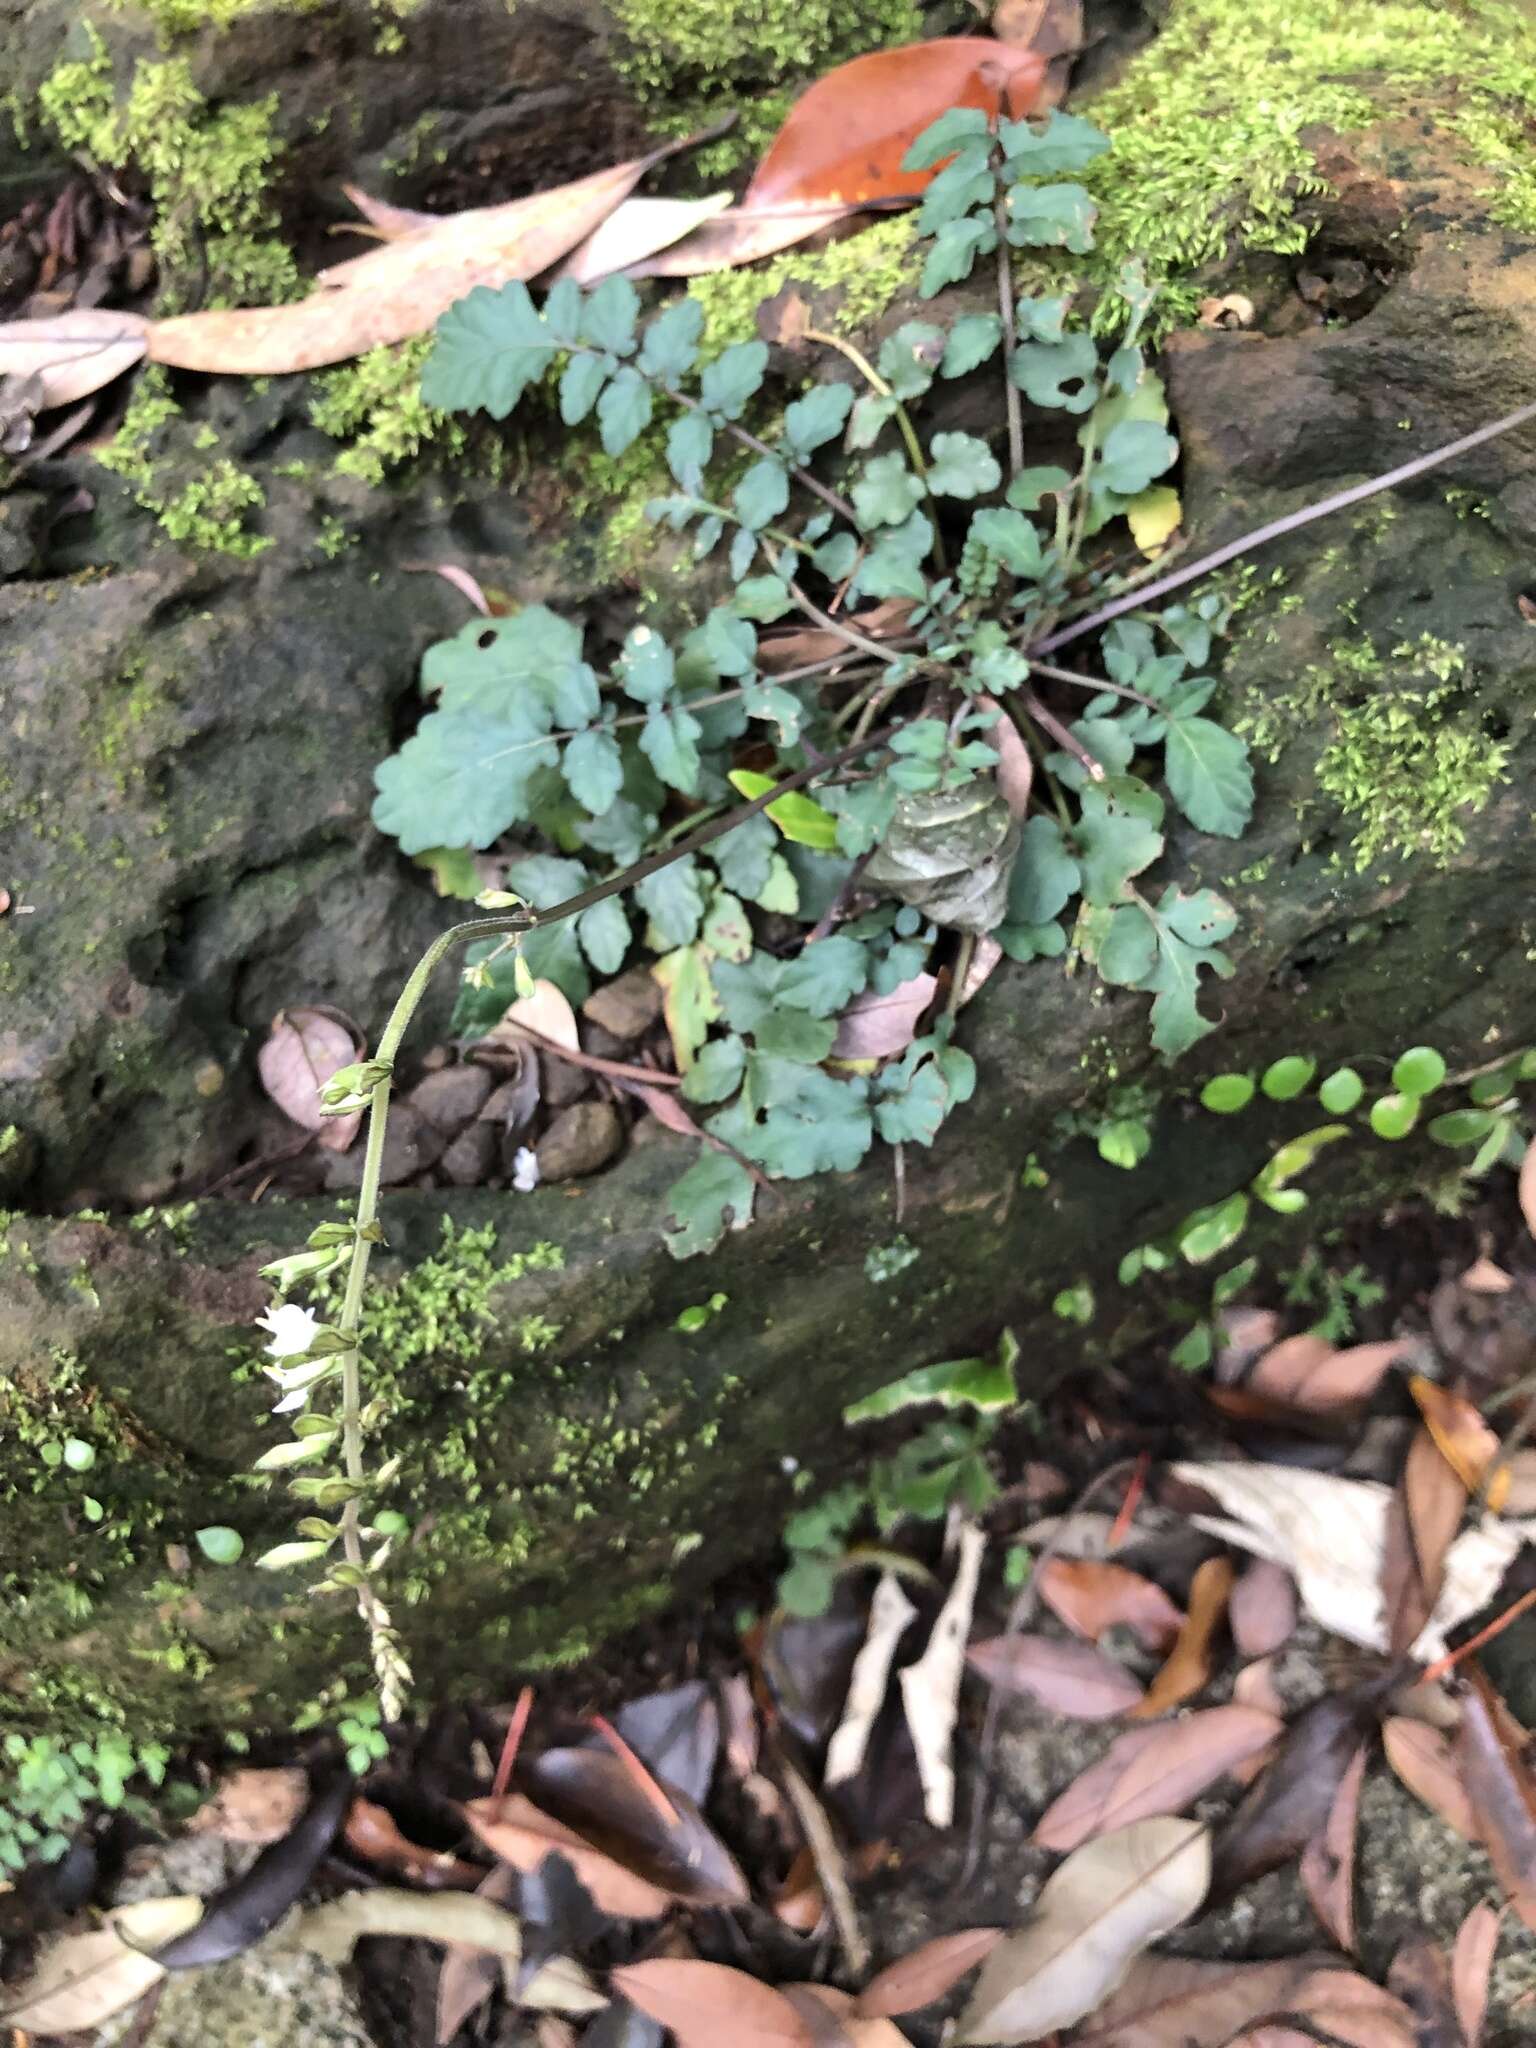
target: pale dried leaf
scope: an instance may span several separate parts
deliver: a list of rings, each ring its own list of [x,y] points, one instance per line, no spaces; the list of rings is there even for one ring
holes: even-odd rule
[[[1148,1817],[1176,1813],[1220,1778],[1267,1750],[1282,1735],[1284,1723],[1272,1714],[1239,1704],[1214,1708],[1162,1726],[1135,1729],[1116,1739],[1102,1759],[1079,1777],[1046,1810],[1030,1839],[1038,1846],[1059,1851],[1071,1850],[1093,1837]]]
[[[574,1010],[562,990],[552,981],[537,980],[531,994],[511,1003],[495,1026],[479,1041],[478,1050],[491,1050],[510,1042],[527,1043],[526,1033],[520,1027],[569,1050],[580,1051],[579,1030]]]
[[[894,1575],[882,1573],[871,1602],[867,1634],[854,1663],[841,1720],[828,1746],[823,1782],[830,1787],[852,1778],[862,1766],[874,1724],[885,1701],[893,1659],[901,1639],[917,1612]]]
[[[1259,1962],[1219,1963],[1153,1955],[1139,1957],[1116,1992],[1093,2013],[1086,2028],[1074,2037],[1073,2048],[1224,2048],[1236,2031],[1270,2014],[1294,2008],[1296,1992],[1330,1964],[1330,1958],[1322,1954]]]
[[[1527,1148],[1522,1161],[1518,1179],[1518,1193],[1521,1210],[1528,1229],[1536,1238],[1536,1139]]]
[[[857,1997],[856,2008],[860,2014],[889,2016],[916,2011],[944,1996],[961,1978],[985,1959],[1005,1936],[1002,1928],[966,1929],[928,1941],[879,1972]]]
[[[1189,1919],[1202,1905],[1210,1880],[1210,1840],[1206,1828],[1194,1822],[1159,1818],[1145,1820],[1084,1845],[1063,1862],[1042,1888],[1030,1921],[990,1953],[961,2023],[957,2039],[968,2044],[1011,2044],[1035,2041],[1086,2016],[1116,1988],[1137,1956],[1153,1941]]]
[[[831,1056],[840,1059],[878,1059],[904,1051],[915,1037],[919,1020],[932,1002],[938,986],[934,975],[923,971],[884,995],[869,991],[854,999],[839,1019]]]
[[[351,1891],[329,1903],[303,1912],[291,1926],[291,1940],[333,1963],[347,1962],[358,1939],[383,1935],[455,1944],[487,1950],[517,1963],[522,1953],[522,1929],[516,1916],[480,1893],[426,1892],[381,1887]]]
[[[695,200],[668,198],[627,198],[550,274],[550,283],[566,277],[585,287],[639,263],[677,243],[731,206],[731,193],[723,192]]]
[[[438,2048],[446,2048],[465,2022],[482,2007],[497,1986],[503,1966],[500,1958],[481,1948],[449,1942],[443,1956],[437,1980],[435,2041]],[[511,1866],[498,1861],[484,1877],[479,1887],[479,1895],[502,1907],[514,1907],[519,1897],[519,1878]]]
[[[1523,1735],[1488,1681],[1474,1665],[1470,1673],[1470,1687],[1463,1700],[1463,1716],[1456,1743],[1456,1759],[1476,1817],[1479,1836],[1515,1912],[1528,1928],[1536,1929],[1536,1780],[1525,1757]]]
[[[728,208],[672,246],[629,267],[625,274],[635,279],[692,277],[743,265],[780,252],[862,211],[857,205],[784,203],[776,206]]]
[[[304,1809],[309,1797],[309,1777],[301,1766],[239,1769],[228,1773],[215,1787],[212,1796],[186,1824],[189,1833],[211,1833],[232,1841],[264,1845],[286,1836]]]
[[[320,1135],[319,1142],[328,1150],[344,1151],[355,1137],[362,1117],[330,1118],[322,1116],[318,1091],[338,1069],[355,1061],[363,1050],[358,1035],[334,1012],[310,1005],[295,1005],[278,1012],[257,1055],[258,1073],[267,1095],[295,1124]]]
[[[1283,1719],[1285,1712],[1284,1702],[1275,1680],[1275,1658],[1267,1657],[1245,1666],[1237,1673],[1233,1683],[1233,1702],[1260,1709]]]
[[[1444,1733],[1417,1720],[1396,1714],[1385,1721],[1382,1731],[1386,1758],[1400,1781],[1466,1841],[1478,1841],[1477,1819],[1458,1767],[1452,1742]]]
[[[1423,1933],[1400,1945],[1387,1972],[1386,1989],[1402,2001],[1414,2019],[1416,2048],[1465,2048],[1464,2038],[1455,2013],[1451,1976],[1451,1958],[1440,1943]]]
[[[1501,1912],[1486,1901],[1472,1907],[1457,1934],[1452,1953],[1452,1985],[1455,2010],[1466,2041],[1466,2048],[1480,2048],[1487,2004],[1490,1973],[1499,1937]]]
[[[1298,1336],[1285,1341],[1259,1361],[1248,1383],[1250,1389],[1307,1410],[1321,1412],[1362,1403],[1371,1398],[1389,1369],[1409,1354],[1410,1342],[1401,1339],[1365,1344],[1340,1351],[1312,1336]]]
[[[164,1945],[194,1927],[203,1915],[203,1901],[194,1895],[147,1900],[115,1909],[98,1930],[66,1936],[46,1951],[39,1969],[12,1997],[0,1991],[0,2022],[19,2032],[50,2036],[88,2031],[136,2002],[165,1977],[166,1971],[147,1951]]]
[[[927,1818],[934,1827],[947,1827],[953,1818],[954,1774],[951,1750],[972,1615],[987,1536],[976,1524],[965,1524],[959,1534],[959,1560],[954,1581],[921,1659],[901,1672],[899,1680],[905,1716],[915,1750]]]
[[[586,1971],[570,1956],[554,1956],[544,1963],[520,1990],[515,1989],[515,1967],[509,1958],[502,1966],[509,2000],[531,2010],[584,2015],[603,2009],[610,2002]]]
[[[1105,1719],[1118,1716],[1141,1701],[1145,1691],[1135,1678],[1122,1666],[1091,1645],[1028,1634],[1009,1634],[971,1645],[969,1663],[988,1682],[1007,1690],[1026,1692],[1046,1707],[1081,1719]]]
[[[1229,1621],[1235,1646],[1245,1658],[1265,1658],[1280,1649],[1294,1632],[1297,1618],[1297,1595],[1295,1582],[1288,1571],[1270,1560],[1259,1558],[1250,1563],[1239,1577],[1229,1600]]]
[[[37,410],[44,411],[73,404],[99,390],[139,362],[145,356],[150,322],[133,312],[77,307],[42,318],[0,323],[0,376],[22,381],[37,378]]]
[[[1291,2048],[1292,2037],[1300,2048],[1316,2048],[1319,2037],[1342,2048],[1418,2048],[1417,2031],[1407,2007],[1389,1992],[1351,1971],[1331,1968],[1320,1970],[1296,1990],[1292,2009],[1308,2023],[1304,2032],[1281,2025],[1252,2030],[1235,2038],[1230,2048]]]
[[[997,714],[994,723],[984,733],[985,742],[998,753],[999,759],[994,772],[998,788],[1014,817],[1021,820],[1027,816],[1034,773],[1033,757],[1017,726],[1006,709],[996,698],[984,694],[975,699],[980,709]]]

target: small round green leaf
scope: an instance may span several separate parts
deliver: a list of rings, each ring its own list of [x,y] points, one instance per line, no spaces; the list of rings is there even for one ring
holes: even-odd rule
[[[219,1564],[233,1564],[243,1554],[244,1542],[238,1531],[223,1525],[211,1525],[195,1531],[195,1541],[202,1552],[210,1561]]]
[[[92,1497],[84,1496],[81,1504],[87,1520],[93,1524],[98,1523],[104,1518],[105,1510],[101,1503]]]
[[[1261,1079],[1260,1085],[1266,1097],[1276,1101],[1289,1101],[1300,1095],[1311,1083],[1316,1071],[1316,1062],[1309,1057],[1293,1055],[1283,1057],[1269,1065]]]
[[[1344,1114],[1354,1109],[1362,1099],[1364,1092],[1364,1082],[1353,1068],[1344,1067],[1330,1074],[1319,1087],[1319,1098],[1323,1107],[1332,1114]]]
[[[1442,1056],[1433,1048],[1422,1046],[1409,1049],[1400,1056],[1393,1067],[1392,1079],[1395,1090],[1405,1096],[1420,1098],[1439,1088],[1446,1078],[1446,1064]]]
[[[1151,1148],[1151,1133],[1145,1124],[1135,1119],[1122,1119],[1107,1124],[1098,1131],[1097,1142],[1099,1153],[1107,1162],[1128,1170],[1134,1169]]]
[[[83,1472],[90,1470],[96,1462],[96,1452],[91,1445],[78,1438],[72,1437],[65,1440],[63,1447],[63,1461],[72,1471]]]
[[[1379,1098],[1371,1107],[1370,1122],[1373,1132],[1382,1139],[1395,1141],[1405,1137],[1413,1128],[1418,1118],[1419,1104],[1415,1097],[1401,1094],[1391,1094]]]
[[[1434,1142],[1451,1147],[1462,1147],[1480,1143],[1494,1127],[1498,1119],[1487,1110],[1458,1110],[1437,1117],[1427,1126],[1427,1134]]]
[[[1469,1084],[1468,1092],[1473,1102],[1479,1105],[1488,1105],[1503,1101],[1511,1092],[1518,1078],[1518,1067],[1510,1063],[1505,1063],[1497,1071],[1475,1077]]]
[[[1226,1250],[1239,1239],[1247,1221],[1250,1207],[1248,1195],[1239,1192],[1221,1203],[1195,1212],[1186,1221],[1179,1231],[1179,1249],[1189,1263],[1203,1263]]]
[[[384,1509],[372,1516],[372,1526],[378,1535],[388,1537],[392,1537],[406,1534],[411,1526],[408,1517],[396,1510]]]
[[[1255,1095],[1255,1084],[1250,1076],[1233,1072],[1217,1075],[1205,1084],[1200,1099],[1205,1108],[1219,1114],[1232,1114],[1245,1108]]]

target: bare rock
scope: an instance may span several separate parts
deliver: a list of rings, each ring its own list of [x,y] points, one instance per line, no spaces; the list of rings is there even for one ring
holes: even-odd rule
[[[594,991],[581,1006],[582,1016],[612,1035],[615,1041],[627,1043],[637,1038],[660,1017],[662,1006],[662,991],[648,969],[636,967]]]
[[[558,1113],[536,1148],[541,1177],[546,1182],[567,1180],[594,1173],[614,1157],[623,1142],[623,1127],[618,1111],[611,1103],[594,1100],[579,1103]]]
[[[384,1148],[382,1179],[385,1186],[398,1186],[412,1181],[435,1163],[444,1150],[445,1137],[408,1099],[392,1106]],[[331,1155],[327,1162],[326,1186],[333,1191],[356,1190],[361,1184],[365,1147],[360,1138],[345,1154]]]
[[[455,1186],[479,1186],[490,1177],[497,1162],[498,1133],[491,1122],[477,1121],[469,1124],[442,1154],[439,1164],[440,1174]]]
[[[570,1062],[549,1054],[540,1054],[543,1101],[553,1110],[561,1110],[580,1100],[590,1092],[592,1085],[591,1073]]]
[[[482,1067],[463,1063],[430,1073],[413,1089],[407,1099],[426,1119],[443,1132],[455,1132],[478,1116],[495,1088],[494,1078]]]

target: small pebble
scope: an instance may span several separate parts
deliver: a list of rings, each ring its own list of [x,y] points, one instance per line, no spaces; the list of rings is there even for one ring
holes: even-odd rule
[[[542,1180],[551,1182],[572,1179],[596,1172],[618,1153],[623,1140],[623,1125],[617,1110],[611,1103],[594,1100],[582,1102],[558,1113],[535,1149]]]

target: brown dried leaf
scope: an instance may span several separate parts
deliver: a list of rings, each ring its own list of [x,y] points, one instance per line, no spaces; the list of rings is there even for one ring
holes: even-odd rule
[[[150,322],[133,312],[77,307],[42,318],[0,323],[0,375],[22,382],[37,378],[36,410],[45,411],[80,402],[138,363],[145,356]]]
[[[518,1793],[498,1799],[486,1797],[464,1803],[460,1810],[477,1836],[491,1852],[523,1874],[531,1872],[554,1849],[568,1861],[601,1910],[621,1918],[655,1918],[670,1905],[672,1893],[642,1877],[551,1818]]]
[[[931,973],[920,972],[884,995],[869,991],[854,999],[839,1019],[831,1056],[840,1059],[877,1059],[905,1051],[916,1035],[918,1022],[932,1002],[939,984]]]
[[[1263,1962],[1221,1963],[1151,1955],[1139,1957],[1121,1985],[1093,2015],[1087,2027],[1074,2038],[1073,2048],[1224,2048],[1237,2030],[1274,2013],[1296,2009],[1298,1993],[1311,1988],[1320,1972],[1332,1967],[1332,1958],[1319,1954]]]
[[[1421,1427],[1414,1437],[1387,1512],[1381,1582],[1390,1650],[1399,1655],[1415,1643],[1434,1609],[1443,1584],[1446,1558],[1462,1521],[1469,1495],[1463,1481],[1442,1455],[1428,1427]]]
[[[1083,0],[999,0],[990,21],[995,37],[1015,47],[1031,49],[1049,61],[1049,69],[1037,102],[1037,111],[1059,105],[1066,95],[1073,58],[1084,48]]]
[[[1387,1761],[1403,1784],[1465,1840],[1475,1842],[1479,1839],[1477,1819],[1458,1768],[1453,1743],[1442,1731],[1403,1715],[1393,1715],[1384,1723],[1382,1732]]]
[[[1355,1947],[1354,1877],[1359,1801],[1368,1755],[1368,1747],[1362,1741],[1342,1774],[1324,1825],[1302,1851],[1300,1877],[1309,1900],[1322,1925],[1342,1950],[1352,1952]]]
[[[579,1031],[574,1010],[561,989],[551,981],[537,980],[531,994],[511,1003],[496,1025],[478,1042],[477,1051],[494,1050],[510,1042],[525,1044],[529,1042],[520,1026],[571,1051],[580,1051]]]
[[[1414,2019],[1416,2048],[1464,2048],[1462,2029],[1458,2021],[1453,1998],[1450,1959],[1441,1945],[1423,1934],[1400,1946],[1389,1968],[1386,1988],[1403,2002]]]
[[[1523,1158],[1518,1178],[1518,1197],[1523,1217],[1532,1236],[1536,1238],[1536,1140],[1532,1140]]]
[[[1536,1930],[1536,1782],[1524,1757],[1516,1726],[1485,1675],[1474,1664],[1468,1672],[1469,1688],[1463,1699],[1463,1717],[1456,1745],[1456,1759],[1477,1820],[1479,1834],[1512,1906],[1527,1926]]]
[[[357,1855],[431,1889],[477,1890],[485,1874],[484,1869],[446,1852],[429,1850],[406,1838],[387,1809],[360,1797],[353,1798],[342,1833],[346,1846]]]
[[[1292,1721],[1277,1756],[1220,1830],[1216,1844],[1212,1889],[1215,1899],[1225,1899],[1244,1884],[1296,1858],[1326,1825],[1341,1781],[1375,1717],[1376,1687],[1366,1686],[1320,1699]]]
[[[1141,1702],[1129,1712],[1128,1718],[1141,1719],[1165,1713],[1200,1691],[1210,1679],[1213,1661],[1213,1640],[1226,1614],[1236,1570],[1227,1558],[1210,1558],[1198,1566],[1191,1585],[1188,1612],[1170,1655]]]
[[[1229,1604],[1229,1623],[1236,1648],[1246,1658],[1265,1658],[1280,1649],[1294,1633],[1297,1617],[1297,1593],[1294,1579],[1282,1566],[1266,1559],[1256,1559],[1245,1568],[1233,1589]]]
[[[1472,1907],[1457,1934],[1452,1951],[1452,1985],[1455,2010],[1466,2041],[1466,2048],[1480,2048],[1487,2003],[1490,1973],[1499,1938],[1501,1912],[1485,1901]]]
[[[1360,1345],[1339,1352],[1312,1335],[1289,1338],[1259,1361],[1248,1384],[1250,1388],[1305,1409],[1321,1412],[1368,1402],[1389,1369],[1410,1352],[1409,1341],[1400,1339]]]
[[[693,1960],[660,1958],[616,1968],[609,1978],[614,1988],[645,2014],[672,2031],[678,2048],[719,2048],[727,2040],[735,2048],[815,2048],[810,2027],[783,1994],[741,1971],[717,1964]]]
[[[258,1073],[266,1094],[284,1114],[304,1129],[319,1134],[319,1143],[327,1150],[345,1151],[355,1138],[361,1122],[361,1114],[340,1118],[323,1117],[318,1092],[337,1070],[359,1058],[363,1049],[360,1035],[334,1011],[316,1006],[295,1005],[278,1012],[257,1057]]]
[[[1013,816],[1021,820],[1027,816],[1034,772],[1033,755],[1008,711],[996,698],[984,694],[975,699],[980,709],[996,714],[994,722],[983,734],[984,741],[998,752],[999,760],[994,772],[998,789]]]
[[[1501,1441],[1468,1398],[1422,1376],[1414,1374],[1408,1384],[1437,1446],[1470,1495],[1483,1491],[1489,1508],[1496,1513],[1505,1504],[1509,1489],[1508,1470],[1493,1470]]]
[[[549,1749],[522,1768],[539,1807],[618,1862],[678,1899],[694,1905],[743,1905],[750,1895],[740,1869],[692,1799],[676,1786],[653,1779],[639,1762],[595,1748]]]
[[[1004,1937],[1004,1930],[995,1928],[967,1929],[930,1940],[880,1971],[858,1996],[854,2008],[860,2016],[890,2016],[916,2011],[942,1997],[966,1974],[984,1960]]]
[[[1321,1970],[1294,1992],[1291,2010],[1307,2023],[1304,2030],[1281,2022],[1251,2029],[1233,2038],[1229,2048],[1316,2048],[1320,2038],[1338,2048],[1418,2048],[1412,2015],[1399,1999],[1355,1973],[1340,1969]]]
[[[905,2037],[888,2018],[858,2016],[852,1996],[834,1987],[816,1984],[798,1984],[779,1987],[809,2028],[815,2048],[909,2048]]]
[[[438,2048],[444,2048],[493,1993],[501,1976],[501,1957],[483,1948],[451,1942],[445,1946],[437,1983],[435,2040]],[[499,1907],[514,1909],[520,1892],[517,1875],[507,1863],[499,1863],[484,1875],[477,1894]]]
[[[188,1823],[188,1833],[213,1833],[233,1842],[264,1844],[280,1840],[290,1832],[308,1802],[309,1779],[302,1766],[237,1769],[219,1781],[210,1800],[202,1806]]]
[[[1086,1720],[1113,1718],[1134,1707],[1143,1697],[1143,1688],[1125,1668],[1089,1644],[1059,1641],[1041,1635],[1009,1634],[971,1645],[967,1661],[986,1681],[1007,1691],[1026,1692],[1047,1708]]]
[[[1030,1838],[1035,1845],[1058,1851],[1071,1850],[1095,1836],[1150,1816],[1174,1814],[1238,1765],[1260,1754],[1284,1734],[1284,1723],[1271,1714],[1238,1704],[1202,1711],[1163,1726],[1135,1729],[1116,1739],[1102,1759],[1076,1779],[1048,1808]]]
[[[1297,1388],[1305,1385],[1309,1378],[1324,1367],[1335,1356],[1335,1347],[1326,1339],[1310,1332],[1286,1337],[1264,1353],[1254,1364],[1245,1383],[1249,1389],[1288,1403],[1297,1404]]]
[[[1165,1654],[1176,1639],[1185,1617],[1163,1589],[1147,1578],[1113,1562],[1054,1557],[1046,1560],[1036,1573],[1035,1584],[1040,1598],[1070,1630],[1094,1642],[1112,1627],[1129,1626],[1148,1649]]]

